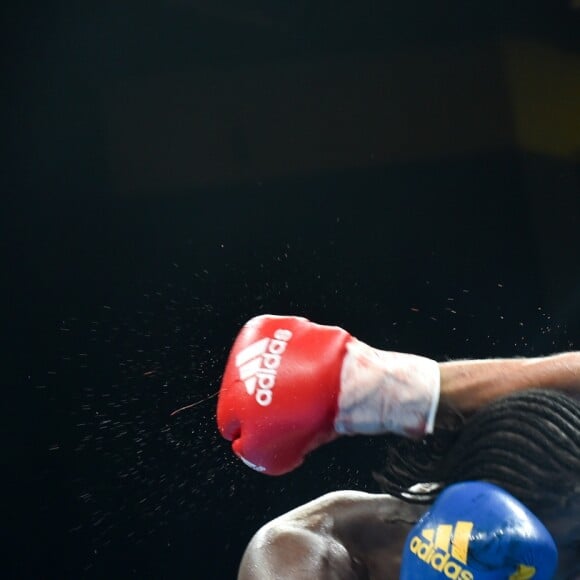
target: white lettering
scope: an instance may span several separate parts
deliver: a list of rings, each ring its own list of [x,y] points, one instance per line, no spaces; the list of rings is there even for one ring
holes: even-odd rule
[[[281,361],[281,356],[278,354],[274,354],[270,352],[264,355],[263,360],[263,366],[268,369],[278,369],[280,365]]]
[[[293,334],[290,330],[284,329],[277,329],[274,334],[274,338],[285,342],[289,342],[293,335]]]
[[[271,390],[266,390],[258,389],[255,397],[258,404],[262,406],[269,406],[273,398]]]
[[[288,343],[293,335],[291,331],[286,329],[277,329],[274,334],[274,338],[270,339],[266,337],[250,345],[241,351],[236,357],[236,364],[239,369],[240,379],[244,381],[248,394],[255,395],[255,400],[262,406],[267,406],[272,403],[273,395],[272,390],[276,383],[277,372],[282,362],[282,356],[286,351]]]

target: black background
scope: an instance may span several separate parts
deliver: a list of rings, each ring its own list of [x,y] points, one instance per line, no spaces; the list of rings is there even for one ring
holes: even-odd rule
[[[105,124],[94,93],[99,85],[206,64],[226,68],[249,62],[307,60],[319,55],[371,51],[388,54],[403,46],[419,47],[523,35],[578,53],[578,14],[570,4],[554,2],[499,3],[350,3],[346,2],[190,3],[22,4],[5,12],[4,54],[8,145],[3,173],[5,274],[5,409],[6,506],[2,540],[9,555],[3,578],[232,578],[247,540],[263,522],[326,491],[347,487],[376,491],[370,472],[381,464],[380,438],[340,440],[313,454],[299,471],[281,478],[260,477],[235,460],[215,429],[215,397],[171,418],[172,410],[215,394],[231,340],[245,319],[263,312],[300,314],[322,323],[339,324],[375,347],[420,353],[437,359],[541,354],[578,347],[580,274],[579,270],[578,163],[509,149],[362,167],[352,166],[266,178],[260,175],[220,185],[158,188],[142,193],[120,193],[110,172]],[[532,166],[541,179],[534,189],[527,177]],[[542,223],[542,205],[558,218]]]

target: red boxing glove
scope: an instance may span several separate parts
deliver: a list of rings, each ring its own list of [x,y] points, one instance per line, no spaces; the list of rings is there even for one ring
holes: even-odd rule
[[[432,432],[439,396],[439,369],[436,362],[419,356],[377,350],[361,342],[339,327],[318,325],[302,317],[263,315],[250,320],[239,333],[231,350],[223,377],[218,400],[217,419],[219,430],[226,439],[233,441],[232,450],[248,465],[258,471],[273,475],[284,474],[298,467],[310,451],[344,434],[373,434],[392,432],[414,437]]]

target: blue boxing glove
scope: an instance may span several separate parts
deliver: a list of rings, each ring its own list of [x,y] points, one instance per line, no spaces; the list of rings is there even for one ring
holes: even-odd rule
[[[400,580],[548,580],[552,578],[557,566],[557,550],[554,540],[541,522],[524,505],[498,486],[482,482],[466,482],[453,485],[443,491],[430,509],[413,528],[406,539],[401,568]]]

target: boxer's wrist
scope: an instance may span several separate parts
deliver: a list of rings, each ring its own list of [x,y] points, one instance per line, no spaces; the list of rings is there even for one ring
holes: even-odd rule
[[[390,432],[412,437],[420,437],[433,431],[436,414],[439,402],[440,384],[440,374],[438,362],[424,357],[410,354],[377,350],[358,340],[354,339],[347,344],[347,351],[343,362],[337,413],[334,424],[335,430],[341,434],[376,434]]]

